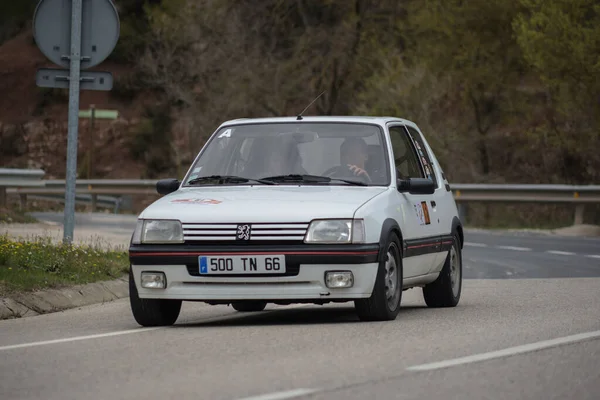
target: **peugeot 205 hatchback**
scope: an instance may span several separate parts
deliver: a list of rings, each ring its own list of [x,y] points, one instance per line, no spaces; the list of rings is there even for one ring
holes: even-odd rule
[[[234,120],[223,123],[204,145],[182,181],[162,180],[157,183],[158,193],[165,195],[141,212],[130,244],[130,305],[136,321],[143,326],[172,325],[178,319],[182,301],[200,301],[215,305],[230,304],[238,311],[262,311],[267,304],[353,302],[360,320],[394,320],[399,312],[403,290],[421,286],[427,306],[452,307],[457,305],[461,296],[463,230],[452,193],[440,165],[422,133],[414,123],[404,119],[371,117],[283,117],[279,118]]]

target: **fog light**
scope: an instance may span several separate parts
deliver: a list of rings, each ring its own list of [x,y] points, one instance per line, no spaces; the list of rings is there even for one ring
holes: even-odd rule
[[[351,271],[328,271],[325,276],[326,286],[329,288],[347,288],[352,287],[354,283],[354,279],[353,275]]]
[[[143,288],[156,289],[164,289],[166,286],[166,278],[163,272],[142,272],[141,277],[141,285]]]

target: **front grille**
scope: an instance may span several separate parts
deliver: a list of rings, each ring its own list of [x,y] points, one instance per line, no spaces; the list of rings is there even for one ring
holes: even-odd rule
[[[282,242],[302,242],[310,223],[246,223],[251,226],[251,231],[249,240],[238,240],[236,236],[238,225],[244,225],[243,223],[237,224],[231,224],[227,223],[219,224],[193,223],[182,223],[183,232],[186,243],[203,242],[201,243],[229,241],[241,243],[246,242],[271,242],[275,241]]]
[[[196,277],[227,277],[231,278],[238,277],[273,277],[294,276],[298,276],[300,268],[300,263],[294,263],[286,262],[286,272],[278,274],[219,274],[201,275],[199,272],[199,263],[194,263],[186,264],[189,275]]]

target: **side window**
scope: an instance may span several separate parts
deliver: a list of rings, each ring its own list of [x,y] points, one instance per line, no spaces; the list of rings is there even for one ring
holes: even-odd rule
[[[406,130],[401,126],[394,126],[389,128],[390,135],[396,168],[399,172],[400,177],[405,178],[424,178],[424,173],[418,161],[417,155]]]
[[[409,132],[417,147],[417,150],[422,163],[425,169],[425,176],[430,179],[434,182],[436,188],[438,187],[438,183],[435,175],[432,161],[428,152],[427,151],[421,136],[419,132],[415,129],[409,126],[406,126]]]

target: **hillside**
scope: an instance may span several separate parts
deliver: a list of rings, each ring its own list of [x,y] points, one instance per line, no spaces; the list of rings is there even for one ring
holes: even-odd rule
[[[30,32],[23,32],[0,46],[0,147],[2,151],[2,165],[6,167],[25,167],[40,168],[46,171],[48,178],[64,178],[65,168],[68,104],[68,91],[60,89],[48,89],[38,88],[35,83],[35,75],[38,68],[57,68],[44,57],[34,43]],[[118,88],[123,79],[132,73],[133,68],[111,62],[105,62],[94,69],[108,71],[113,74],[117,88],[112,92],[82,91],[80,98],[80,109],[88,109],[93,103],[97,109],[113,109],[119,111],[120,117],[115,121],[96,120],[96,127],[93,138],[94,142],[95,177],[110,178],[137,178],[142,175],[143,163],[132,159],[127,143],[131,129],[139,119],[142,107],[149,99],[142,93],[136,94],[133,99],[119,98]],[[81,118],[79,132],[79,165],[85,169],[85,159],[89,145],[89,121]]]
[[[82,92],[80,110],[90,107],[119,110],[121,117],[115,121],[98,121],[94,136],[94,178],[151,178],[181,176],[208,136],[222,120],[244,117],[294,115],[324,90],[324,94],[306,114],[318,115],[393,115],[415,120],[424,131],[451,182],[591,184],[600,181],[600,101],[600,11],[595,0],[498,0],[468,3],[461,0],[299,0],[295,1],[203,0],[117,0],[121,21],[121,37],[113,55],[96,69],[112,71],[116,81],[112,92]],[[34,44],[26,20],[31,10],[21,6],[0,17],[11,26],[1,32],[0,57],[0,156],[2,166],[43,168],[49,177],[62,178],[65,170],[67,90],[43,90],[35,86],[35,69],[49,65]],[[493,209],[499,221],[517,214],[520,219],[549,220],[548,215],[570,215],[572,210],[551,206]],[[88,121],[80,121],[79,177],[87,177]],[[588,217],[600,218],[595,212]]]

